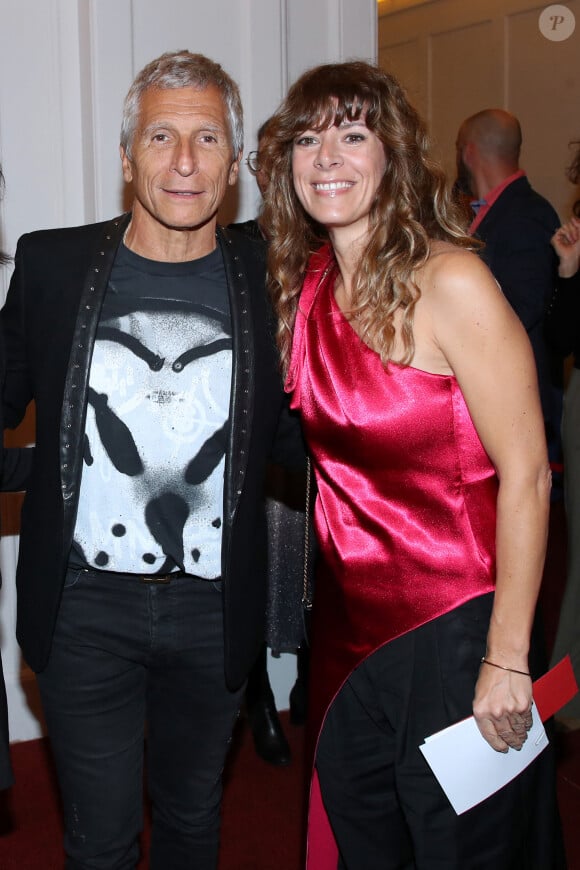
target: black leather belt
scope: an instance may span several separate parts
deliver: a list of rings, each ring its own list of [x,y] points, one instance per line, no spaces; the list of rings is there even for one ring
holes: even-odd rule
[[[69,564],[69,568],[74,571],[80,571],[91,572],[95,574],[101,574],[122,579],[134,579],[144,584],[155,585],[165,585],[169,584],[174,580],[185,578],[202,581],[217,582],[221,581],[221,577],[215,578],[206,578],[193,575],[183,571],[176,571],[163,574],[142,575],[131,572],[118,572],[101,569],[82,567]]]
[[[156,585],[159,584],[169,584],[173,580],[188,577],[194,579],[206,579],[204,578],[200,578],[182,571],[176,571],[162,575],[158,574],[152,575],[136,575],[141,583]]]

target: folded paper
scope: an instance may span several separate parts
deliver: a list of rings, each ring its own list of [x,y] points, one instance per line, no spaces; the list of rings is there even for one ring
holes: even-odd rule
[[[483,738],[473,717],[466,719],[428,737],[420,748],[457,814],[461,814],[493,794],[521,773],[548,745],[548,740],[542,723],[568,702],[578,690],[570,660],[568,656],[533,684],[534,703],[532,707],[533,724],[526,741],[520,750],[509,749],[507,753],[496,752]]]

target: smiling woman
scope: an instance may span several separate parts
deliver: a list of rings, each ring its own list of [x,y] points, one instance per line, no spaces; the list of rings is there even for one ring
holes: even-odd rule
[[[338,126],[332,126],[318,132],[308,131],[296,139],[293,150],[292,169],[296,193],[301,204],[311,217],[331,230],[334,238],[350,238],[353,242],[366,236],[368,229],[368,216],[386,166],[386,159],[383,145],[377,136],[366,127],[364,116],[357,121],[344,121]]]
[[[550,856],[529,855],[530,819],[539,817],[536,764],[554,764],[546,754],[515,781],[467,815],[457,817],[418,749],[425,737],[473,713],[482,736],[497,753],[522,748],[532,721],[530,634],[544,557],[550,482],[534,362],[526,333],[486,268],[470,250],[474,247],[448,194],[443,171],[432,161],[424,125],[395,78],[363,62],[319,66],[301,76],[269,123],[261,156],[270,179],[263,222],[269,227],[270,284],[279,319],[278,338],[291,406],[300,412],[318,484],[315,521],[320,550],[313,615],[311,708],[314,728],[320,732],[316,755],[311,821],[320,820],[320,795],[345,870],[443,866],[449,870],[501,870],[554,866]],[[336,870],[336,856],[317,835],[309,847],[309,868]],[[554,794],[543,794],[542,815],[550,831],[555,811]]]

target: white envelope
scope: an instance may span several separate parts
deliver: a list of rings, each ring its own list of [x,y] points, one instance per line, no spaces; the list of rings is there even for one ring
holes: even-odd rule
[[[533,725],[521,750],[509,749],[507,753],[495,752],[482,736],[472,716],[426,738],[425,743],[419,747],[458,815],[463,813],[496,792],[523,771],[547,746],[549,742],[537,708],[532,704]]]

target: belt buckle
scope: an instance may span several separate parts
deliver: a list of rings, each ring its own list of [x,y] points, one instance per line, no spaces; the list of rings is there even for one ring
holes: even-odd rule
[[[171,583],[171,577],[170,573],[165,575],[140,575],[140,582],[145,584],[152,585],[166,585]]]

